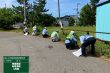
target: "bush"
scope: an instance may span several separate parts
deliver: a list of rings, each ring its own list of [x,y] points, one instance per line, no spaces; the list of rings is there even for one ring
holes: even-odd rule
[[[0,9],[0,28],[7,29],[13,28],[12,27],[12,26],[15,22],[14,21],[14,16],[13,18],[14,11],[11,9],[9,8],[5,9],[7,8],[4,8]]]

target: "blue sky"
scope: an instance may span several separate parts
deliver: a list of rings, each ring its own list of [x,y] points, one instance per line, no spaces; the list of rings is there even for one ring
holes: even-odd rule
[[[79,3],[79,7],[78,5],[79,9],[80,10],[85,4],[89,3],[90,0],[60,0],[60,4],[61,16],[70,15],[75,15],[76,14],[76,10],[75,10],[77,6],[77,3]],[[57,6],[58,0],[45,0],[47,1],[46,8],[49,9],[48,13],[52,13],[51,14],[56,17],[58,16],[58,4]],[[7,7],[11,7],[13,5],[17,5],[19,4],[15,1],[17,0],[0,0],[0,7],[5,7],[5,3]],[[33,0],[28,0],[31,2],[33,2]],[[105,1],[107,0],[102,0],[99,2]]]

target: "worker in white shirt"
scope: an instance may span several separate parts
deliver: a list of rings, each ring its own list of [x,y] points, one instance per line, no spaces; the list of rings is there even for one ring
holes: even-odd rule
[[[28,35],[29,33],[29,31],[27,27],[25,26],[23,31],[24,35]]]
[[[49,36],[48,33],[47,28],[45,26],[42,31],[42,34],[43,38],[47,38]]]
[[[96,41],[96,37],[95,39],[94,37],[89,35],[89,32],[87,32],[87,33],[84,37],[84,38],[83,42],[81,46],[82,56],[86,56],[87,55],[86,52],[86,47],[90,45],[91,47],[91,54],[95,56],[95,46],[94,45]]]

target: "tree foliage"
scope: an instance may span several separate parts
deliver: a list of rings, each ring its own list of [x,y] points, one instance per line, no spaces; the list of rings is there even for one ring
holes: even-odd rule
[[[73,26],[75,22],[75,19],[73,17],[69,17],[68,20],[70,26]]]
[[[20,4],[24,4],[24,1],[25,1],[27,4],[29,0],[17,0],[18,3]]]
[[[80,20],[80,25],[95,25],[96,21],[96,7],[97,3],[101,0],[90,0],[90,4],[85,5],[81,10],[80,15],[79,22]]]
[[[13,10],[10,8],[1,8],[0,11],[0,28],[9,29],[10,29],[13,24],[15,23],[16,19],[15,20],[16,16],[13,14],[15,14]]]
[[[54,20],[55,22],[55,18],[51,16],[52,15],[45,13],[49,10],[45,8],[46,2],[46,0],[35,0],[33,3],[33,4],[28,3],[28,0],[26,0],[26,12],[28,23],[28,24],[31,23],[33,27],[35,25],[39,25],[43,26],[47,24],[48,25],[51,25],[53,22]],[[24,7],[20,6],[17,8],[14,9],[17,10],[18,13],[18,10],[21,11],[22,15],[21,13],[22,17],[24,12],[23,13],[23,8]],[[17,3],[23,4],[24,0],[16,0],[19,2]],[[50,18],[48,20],[45,18]],[[50,21],[51,19],[52,21]],[[48,21],[48,24],[47,23]],[[51,24],[50,24],[50,23],[51,23]]]
[[[23,22],[23,17],[24,19],[23,15],[24,17],[23,13],[24,15],[23,7],[19,6],[15,7],[17,6],[12,6],[15,13],[15,18],[16,16],[15,20],[16,18],[16,22]]]
[[[93,22],[95,25],[96,21],[96,16],[95,18],[96,14],[96,7],[97,3],[101,0],[90,0],[90,4],[92,9],[93,15]]]
[[[94,16],[92,15],[94,15],[92,11],[92,9],[90,5],[88,4],[86,5],[81,9],[80,16],[79,21],[80,19],[80,25],[94,25],[94,18],[93,20]]]
[[[47,14],[48,9],[45,8],[46,2],[46,0],[36,0],[32,3],[34,4],[29,3],[29,0],[21,0],[17,0],[17,2],[21,5],[17,6],[14,6],[13,4],[12,8],[0,8],[0,28],[9,28],[14,24],[19,22],[23,22],[24,20],[24,1],[25,1],[26,5],[25,3],[26,9],[26,17],[28,21],[27,22],[29,25],[30,27],[30,24],[34,25],[49,26],[50,25],[55,21],[57,20],[50,14]]]
[[[45,21],[41,21],[45,19],[41,17],[44,17],[45,13],[45,12],[49,11],[45,8],[46,0],[37,0],[34,2],[33,9],[33,14],[35,15],[32,15],[34,20],[33,23],[34,21],[34,25],[38,24],[39,25],[45,25],[44,22]]]

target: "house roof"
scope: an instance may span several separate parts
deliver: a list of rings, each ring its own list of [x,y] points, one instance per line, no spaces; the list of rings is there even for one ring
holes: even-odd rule
[[[97,4],[97,7],[110,3],[110,0],[103,2],[99,4]]]

